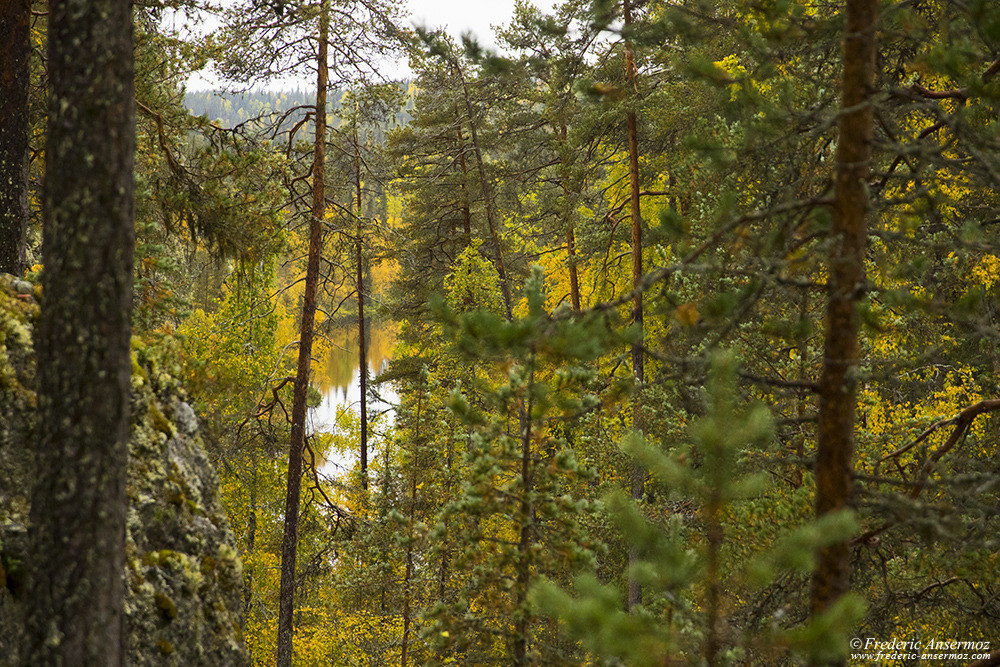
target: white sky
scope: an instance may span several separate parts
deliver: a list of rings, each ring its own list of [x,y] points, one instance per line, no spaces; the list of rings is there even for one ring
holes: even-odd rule
[[[444,28],[457,41],[466,32],[472,33],[480,44],[488,48],[496,48],[491,26],[506,24],[512,18],[515,0],[402,0],[409,8],[410,18],[405,22],[411,25],[420,25],[429,29]],[[188,81],[189,90],[201,90],[218,87],[211,74],[196,74]],[[384,72],[391,78],[407,78],[410,73],[405,60]],[[291,80],[274,84],[275,88],[310,87],[313,82]],[[549,12],[556,0],[531,0],[535,5]]]
[[[492,44],[492,33],[490,26],[506,22],[513,13],[514,4],[513,0],[443,0],[409,0],[410,24],[421,25],[431,29],[446,27],[453,37],[458,38],[463,32],[470,31],[476,35],[480,42]]]
[[[513,15],[515,0],[407,0],[411,16],[410,23],[417,25],[421,24],[429,28],[446,27],[449,33],[456,39],[466,32],[472,32],[481,44],[488,46],[495,46],[490,26],[506,24]],[[531,0],[534,5],[550,12],[556,0]]]

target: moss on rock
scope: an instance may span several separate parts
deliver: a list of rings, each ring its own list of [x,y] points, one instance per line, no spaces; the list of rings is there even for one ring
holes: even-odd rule
[[[133,346],[132,419],[129,447],[125,611],[127,630],[126,662],[132,666],[247,665],[248,659],[242,636],[242,570],[218,491],[218,479],[204,449],[195,416],[178,381],[157,361],[155,353],[136,342]],[[0,666],[17,664],[21,638],[22,609],[21,568],[12,574],[12,566],[26,563],[26,531],[33,466],[27,455],[35,404],[34,387],[35,360],[30,336],[39,310],[33,294],[18,293],[12,278],[0,275],[0,479],[12,481],[0,485],[0,557],[6,585],[0,587]]]

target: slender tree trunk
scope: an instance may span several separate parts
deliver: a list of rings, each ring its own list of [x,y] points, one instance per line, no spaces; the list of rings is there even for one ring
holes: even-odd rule
[[[325,160],[328,69],[327,51],[330,0],[322,0],[319,30],[316,106],[314,121],[315,132],[312,199],[309,248],[300,327],[299,353],[294,389],[282,553],[279,604],[277,650],[277,667],[290,667],[293,653],[293,626],[296,566],[303,452],[305,437],[305,424],[316,306],[316,296],[319,279],[319,264],[322,248],[322,228],[325,215]]]
[[[394,574],[383,569],[380,579],[380,611],[384,614],[388,614],[387,593],[390,588],[395,591],[396,580]],[[382,449],[383,459],[383,464],[382,489],[389,488],[389,483],[391,452],[390,445],[387,441]],[[379,563],[386,563],[390,561],[389,546],[386,542],[382,542],[380,546],[380,551],[374,562]]]
[[[570,175],[570,166],[561,154],[560,161],[563,171],[561,182],[565,204],[565,224],[567,248],[567,264],[570,282],[570,293],[573,310],[578,313],[581,309],[578,273],[576,261],[576,244],[573,220],[573,209],[571,201],[571,193],[566,181]],[[563,144],[561,152],[569,149],[566,145],[568,135],[568,129],[565,123],[561,123],[556,134]]]
[[[360,451],[362,489],[368,490],[368,473],[367,383],[368,377],[367,348],[364,307],[365,297],[363,274],[363,236],[361,170],[360,150],[358,142],[357,119],[354,128],[354,154],[357,232],[356,241],[356,263],[357,267],[356,282],[358,313],[359,364],[360,388]]]
[[[361,482],[363,490],[367,491],[369,487],[368,478],[368,436],[367,399],[368,371],[366,325],[364,309],[364,298],[363,262],[361,234],[363,234],[360,221],[357,228],[358,237],[356,245],[358,308],[359,369],[360,385],[360,446]]]
[[[809,348],[807,336],[802,336],[797,343],[798,357],[798,381],[806,386],[810,380],[808,369]],[[804,423],[811,404],[811,397],[807,391],[800,389],[796,402],[796,415],[800,423]],[[805,460],[805,446],[806,436],[804,430],[795,435],[793,442],[793,452],[796,458],[801,462]],[[809,289],[803,289],[800,306],[800,322],[806,322],[809,315]],[[801,463],[792,470],[792,478],[795,488],[801,487],[804,477],[803,466]]]
[[[406,667],[408,656],[410,625],[412,589],[413,561],[413,548],[415,540],[414,523],[418,483],[417,478],[418,467],[416,453],[413,458],[409,507],[409,528],[410,534],[406,552],[403,592],[404,592],[402,649],[401,654],[401,667]],[[424,388],[422,383],[418,394],[415,421],[414,445],[420,444],[421,439],[421,413]],[[415,446],[414,452],[418,451]]]
[[[0,271],[20,275],[25,267],[25,236],[28,214],[28,99],[30,43],[30,0],[1,0],[0,5]]]
[[[705,664],[711,667],[718,665],[718,656],[721,646],[719,635],[720,603],[722,588],[720,565],[721,550],[724,537],[724,532],[719,515],[722,509],[721,487],[725,482],[720,475],[713,475],[713,489],[705,509],[705,528],[707,552],[706,583],[706,635],[704,647]]]
[[[643,274],[642,251],[642,221],[640,216],[637,132],[637,119],[634,111],[630,109],[626,115],[630,182],[631,246],[633,289],[639,288]],[[643,295],[637,290],[633,305],[633,324],[640,334],[631,349],[633,372],[640,387],[644,384],[643,331]],[[639,462],[632,462],[630,485],[631,498],[638,500],[643,497],[646,474]],[[630,88],[635,88],[636,68],[632,43],[626,39],[625,46],[626,79]],[[630,574],[628,581],[627,609],[642,602],[642,594],[640,586]],[[637,431],[643,431],[641,402],[637,397],[633,407],[633,428]],[[632,9],[629,0],[623,0],[624,23],[627,29],[632,23]],[[639,559],[636,547],[631,547],[629,551],[629,565],[633,565]]]
[[[257,499],[258,469],[258,462],[256,456],[254,456],[251,472],[251,480],[249,504],[249,517],[247,531],[247,542],[246,551],[247,555],[253,555],[255,548],[258,506]],[[242,621],[243,628],[245,632],[246,619],[250,617],[253,587],[252,582],[244,586],[244,613]]]
[[[441,550],[441,559],[438,577],[438,599],[443,602],[446,598],[449,568],[449,557],[450,551],[448,534],[444,536],[444,544]],[[454,455],[454,435],[455,431],[454,422],[452,422],[449,430],[445,460],[447,475],[444,485],[444,497],[448,498],[452,497],[452,487]]]
[[[847,0],[841,109],[831,236],[833,242],[830,259],[824,360],[820,391],[817,458],[816,463],[816,511],[818,517],[850,506],[853,486],[853,449],[859,351],[859,326],[858,303],[864,296],[866,276],[865,266],[867,191],[866,185],[871,149],[873,111],[870,101],[877,47],[876,32],[877,0]],[[849,541],[843,540],[821,550],[813,580],[812,607],[814,614],[822,612],[850,589]]]
[[[520,508],[521,522],[518,546],[518,556],[515,601],[517,615],[513,651],[514,665],[527,665],[529,611],[526,605],[531,576],[531,560],[530,550],[533,539],[532,529],[534,508],[530,498],[533,485],[531,448],[532,432],[531,428],[532,422],[527,416],[532,412],[532,404],[530,394],[534,381],[534,371],[532,369],[528,386],[529,395],[527,409],[523,405],[519,408],[521,432],[521,494]],[[533,351],[529,362],[534,366],[535,360]]]
[[[567,262],[569,270],[571,301],[573,310],[577,312],[581,310],[580,294],[577,265],[576,266],[575,236],[574,227],[571,220],[567,222],[566,230],[567,248]]]
[[[470,199],[468,195],[468,170],[465,152],[464,139],[462,135],[461,120],[456,108],[457,137],[458,141],[458,155],[462,176],[461,188],[462,198],[463,229],[466,237],[465,241],[467,245],[471,239],[471,214]]]
[[[416,495],[416,476],[414,472],[411,490],[410,509],[411,539],[407,546],[405,562],[403,619],[404,625],[402,643],[401,667],[406,667],[407,663],[411,616],[412,579],[413,571],[413,537],[412,533],[413,511]]]
[[[494,251],[496,267],[500,280],[505,309],[505,313],[508,320],[512,320],[512,300],[495,217],[494,205],[491,185],[487,178],[470,96],[464,74],[457,62],[453,59],[452,64],[462,85],[464,99],[470,126],[470,133],[484,200],[484,206]]]
[[[45,296],[36,340],[38,359],[37,479],[31,504],[32,551],[25,665],[65,666],[86,665],[117,666],[123,663],[123,575],[125,555],[127,442],[129,429],[131,315],[134,235],[133,171],[135,146],[134,72],[131,3],[125,0],[63,0],[51,4],[48,44],[49,97],[43,251]]]

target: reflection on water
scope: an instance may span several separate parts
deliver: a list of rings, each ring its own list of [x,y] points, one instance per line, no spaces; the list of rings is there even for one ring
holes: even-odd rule
[[[340,401],[346,401],[352,382],[359,381],[358,371],[359,364],[356,328],[341,327],[334,330],[329,336],[329,341],[318,353],[317,362],[314,366],[312,382],[325,397],[332,394],[340,397]],[[369,327],[367,338],[369,378],[372,379],[383,370],[391,357],[396,340],[396,325],[392,323],[380,324]]]
[[[356,363],[351,380],[347,386],[333,386],[323,394],[323,398],[320,404],[311,410],[313,429],[319,431],[333,431],[338,407],[342,406],[360,414],[360,373]],[[371,386],[371,379],[375,374],[371,368],[369,382],[369,394],[367,408],[367,414],[370,425],[381,414],[386,413],[391,425],[393,405],[398,402],[398,394],[387,384]],[[383,366],[389,361],[384,359]]]
[[[311,431],[316,432],[334,432],[338,407],[350,409],[356,414],[360,414],[360,371],[356,329],[345,328],[336,330],[330,337],[330,343],[321,350],[314,366],[312,382],[323,394],[321,403],[310,411]],[[398,403],[398,396],[388,384],[374,386],[374,397],[372,381],[388,364],[395,344],[396,328],[394,324],[379,324],[371,327],[368,333],[369,394],[367,407],[368,419],[370,426],[382,413],[387,415],[380,420],[380,431],[391,425],[393,418],[393,404]],[[337,476],[349,470],[358,458],[358,452],[354,451],[342,455],[332,452],[326,461],[317,466],[327,476]],[[369,448],[373,445],[374,437],[370,441]]]

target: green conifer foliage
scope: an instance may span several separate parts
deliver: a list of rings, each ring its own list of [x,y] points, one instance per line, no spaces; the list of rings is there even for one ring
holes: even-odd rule
[[[587,367],[611,336],[601,316],[577,320],[567,317],[567,310],[555,317],[545,310],[545,278],[537,266],[525,287],[527,315],[508,322],[500,312],[479,309],[458,317],[445,310],[446,330],[457,340],[460,359],[479,360],[469,383],[453,391],[451,409],[466,428],[465,460],[458,473],[459,491],[444,505],[430,534],[432,543],[447,544],[454,592],[425,611],[434,622],[424,632],[438,659],[454,658],[458,662],[508,659],[514,664],[562,664],[578,655],[574,646],[559,640],[556,625],[539,618],[528,599],[529,589],[541,575],[565,581],[574,572],[593,563],[595,545],[583,529],[590,505],[575,492],[591,475],[579,462],[565,434],[595,400],[586,390],[595,377]]]
[[[784,600],[787,606],[769,610],[769,623],[746,629],[743,618],[759,592],[778,585],[783,578],[805,578],[814,566],[814,549],[851,533],[857,525],[849,514],[831,515],[820,522],[789,529],[775,539],[762,541],[747,534],[743,525],[753,505],[769,495],[774,488],[767,476],[748,465],[756,452],[774,447],[774,428],[769,411],[762,404],[748,404],[735,388],[736,365],[731,353],[714,356],[705,395],[705,415],[691,424],[681,440],[665,439],[661,447],[652,443],[658,434],[629,432],[619,446],[646,466],[656,488],[665,492],[665,505],[652,518],[621,491],[613,492],[605,501],[608,511],[641,557],[630,573],[644,589],[644,603],[630,613],[624,612],[622,588],[600,583],[592,574],[577,579],[573,595],[551,582],[539,583],[532,595],[539,607],[564,619],[571,635],[582,641],[592,654],[636,665],[657,665],[679,655],[711,665],[740,663],[746,661],[776,664],[789,658],[788,650],[824,659],[845,654],[847,636],[863,609],[860,599],[851,597],[809,626],[795,628],[788,618],[801,613],[802,601]]]

